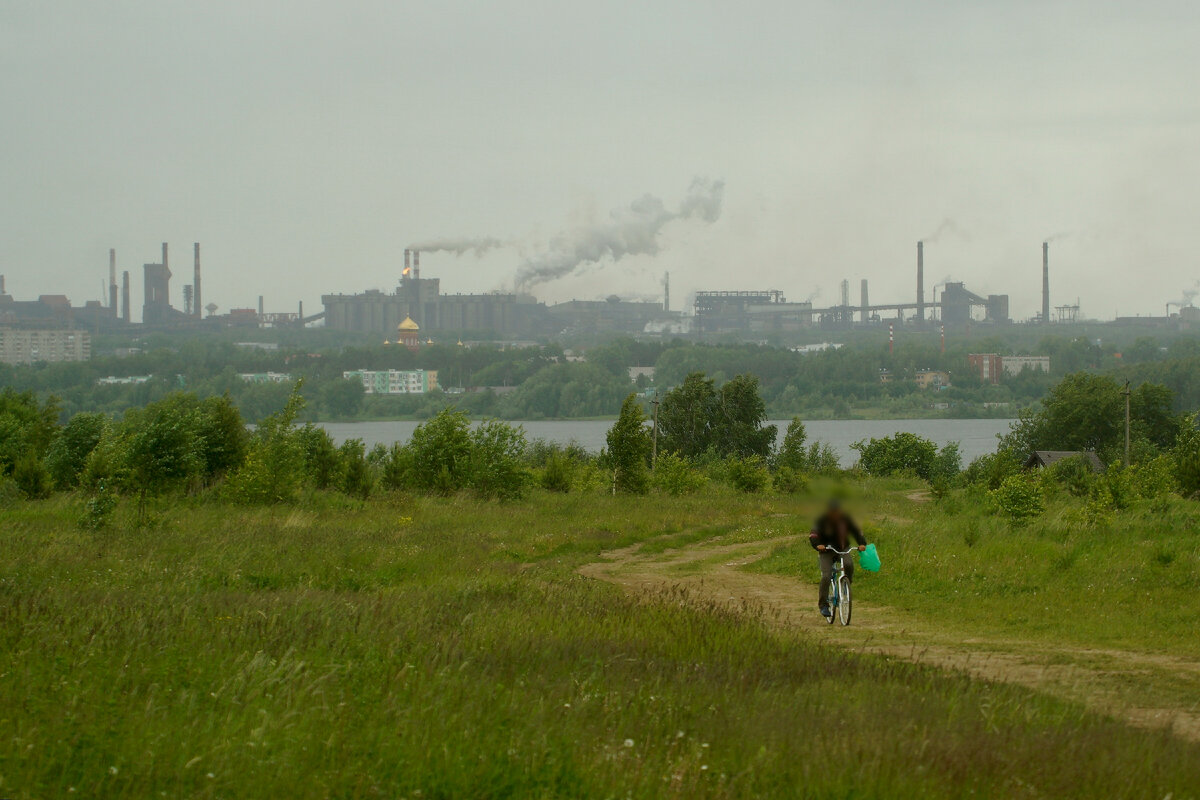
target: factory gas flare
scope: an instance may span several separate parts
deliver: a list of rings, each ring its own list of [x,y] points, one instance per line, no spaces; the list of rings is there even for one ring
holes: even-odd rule
[[[720,217],[724,185],[722,181],[696,179],[676,210],[669,210],[659,198],[647,195],[631,203],[629,207],[612,212],[610,220],[562,234],[552,240],[544,252],[527,259],[519,268],[516,279],[517,289],[525,291],[536,285],[542,284],[570,275],[586,265],[597,263],[606,258],[618,261],[628,256],[657,254],[660,249],[659,237],[665,226],[675,220],[694,219],[711,224]]]

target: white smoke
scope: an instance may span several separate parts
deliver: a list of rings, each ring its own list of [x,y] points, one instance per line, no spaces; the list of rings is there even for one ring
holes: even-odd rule
[[[550,241],[545,251],[526,259],[517,270],[516,283],[518,289],[527,291],[532,287],[572,274],[582,266],[596,263],[606,258],[618,261],[628,256],[657,254],[660,248],[659,237],[664,227],[674,220],[697,219],[710,224],[720,217],[724,182],[696,178],[676,211],[668,210],[660,199],[648,194],[630,204],[629,208],[614,210],[609,221],[588,226],[558,236]]]
[[[408,249],[421,252],[449,252],[461,257],[465,252],[472,252],[477,258],[491,250],[502,247],[505,243],[499,239],[491,237],[461,237],[459,238],[445,238],[428,240],[410,245]]]

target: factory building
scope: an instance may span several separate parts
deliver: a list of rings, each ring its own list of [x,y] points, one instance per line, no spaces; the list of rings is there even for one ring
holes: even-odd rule
[[[1050,372],[1050,356],[1002,356],[994,354],[968,354],[968,364],[980,377],[983,382],[997,385],[1003,375],[1018,375],[1026,369],[1048,373]]]
[[[696,294],[694,305],[695,321],[695,331],[702,333],[725,333],[740,332],[797,331],[811,326],[813,322],[813,310],[811,302],[789,303],[779,290],[746,291],[703,291]]]
[[[0,363],[15,365],[43,362],[72,362],[89,360],[91,356],[91,337],[87,331],[66,329],[0,328]]]

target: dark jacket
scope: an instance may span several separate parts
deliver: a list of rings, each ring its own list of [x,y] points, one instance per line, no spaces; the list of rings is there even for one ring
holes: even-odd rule
[[[810,533],[810,544],[815,551],[820,544],[842,551],[849,549],[849,541],[852,536],[859,546],[867,543],[860,529],[848,514],[842,513],[838,520],[834,520],[828,512],[817,519],[814,527]]]

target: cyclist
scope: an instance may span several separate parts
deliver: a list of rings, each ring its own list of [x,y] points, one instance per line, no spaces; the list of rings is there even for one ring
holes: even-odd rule
[[[819,593],[819,610],[822,616],[829,617],[833,614],[829,607],[829,594],[834,562],[838,556],[832,550],[847,551],[851,536],[857,543],[857,550],[865,551],[867,543],[860,529],[849,515],[841,507],[840,503],[836,499],[830,501],[824,514],[819,517],[810,533],[810,544],[819,554],[819,562],[822,576]],[[847,580],[852,582],[854,569],[853,558],[845,557],[843,564]]]

